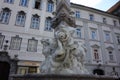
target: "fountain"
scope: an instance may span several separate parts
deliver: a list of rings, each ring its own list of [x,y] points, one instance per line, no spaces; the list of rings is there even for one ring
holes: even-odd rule
[[[42,49],[43,54],[45,57],[45,61],[43,61],[40,67],[41,74],[35,74],[17,75],[13,75],[13,80],[115,80],[116,78],[117,77],[100,76],[96,75],[91,75],[84,66],[85,57],[87,49],[86,48],[82,43],[75,41],[74,40],[72,36],[74,32],[76,26],[75,25],[75,20],[72,16],[72,12],[73,13],[70,8],[70,0],[57,0],[57,5],[56,12],[54,12],[55,17],[53,18],[52,23],[52,28],[53,28],[55,32],[54,33],[54,39],[42,39],[41,42],[43,45],[43,51]]]

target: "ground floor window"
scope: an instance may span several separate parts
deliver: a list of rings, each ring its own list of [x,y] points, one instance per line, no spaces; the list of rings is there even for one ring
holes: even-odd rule
[[[33,73],[37,73],[37,71],[38,67],[28,67],[20,66],[22,67],[18,67],[18,74],[24,74]]]

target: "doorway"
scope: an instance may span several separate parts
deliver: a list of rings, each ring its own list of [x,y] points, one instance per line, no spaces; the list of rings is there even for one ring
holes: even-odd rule
[[[101,69],[95,69],[94,71],[93,69],[93,74],[102,75],[104,75],[104,71]]]
[[[10,64],[6,62],[0,62],[0,80],[8,80],[10,69]]]

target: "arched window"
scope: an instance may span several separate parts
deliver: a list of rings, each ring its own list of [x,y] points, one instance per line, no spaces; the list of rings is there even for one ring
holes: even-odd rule
[[[8,24],[9,23],[10,13],[11,15],[11,10],[8,8],[4,8],[2,12],[1,13],[0,18],[0,22],[4,24]]]
[[[24,26],[25,22],[26,15],[25,12],[21,11],[19,12],[18,13],[16,19],[16,25],[20,26]]]
[[[40,19],[40,17],[36,14],[32,16],[31,23],[31,27],[29,28],[35,29],[39,29]]]
[[[51,19],[51,17],[47,17],[45,23],[45,31],[52,31],[51,24],[52,17]]]
[[[47,9],[48,12],[53,12],[54,8],[54,2],[52,0],[48,0]]]

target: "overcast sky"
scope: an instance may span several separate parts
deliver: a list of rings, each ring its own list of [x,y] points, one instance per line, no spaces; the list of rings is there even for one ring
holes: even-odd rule
[[[83,5],[94,8],[99,9],[105,11],[106,11],[112,6],[120,0],[69,0],[73,3],[79,4]]]

